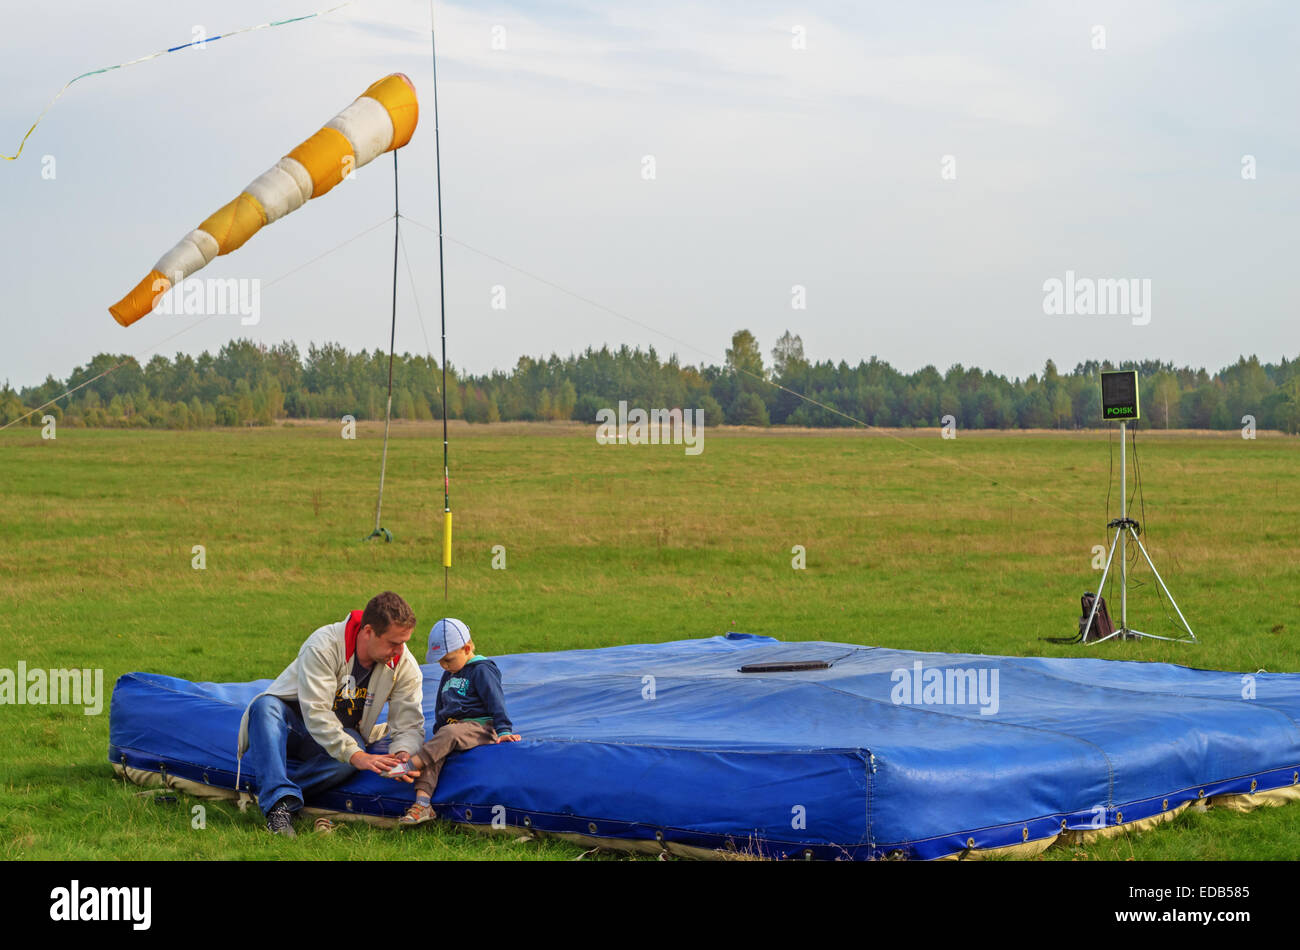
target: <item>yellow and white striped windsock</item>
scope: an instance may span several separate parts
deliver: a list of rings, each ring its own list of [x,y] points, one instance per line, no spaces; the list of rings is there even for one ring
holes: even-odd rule
[[[397,72],[374,83],[360,97],[248,186],[240,195],[205,220],[162,257],[147,276],[119,302],[108,309],[117,322],[126,327],[148,314],[174,284],[203,268],[216,257],[238,249],[262,227],[281,218],[336,186],[352,169],[359,168],[384,153],[408,144],[418,122],[418,102],[412,82],[404,75]]]

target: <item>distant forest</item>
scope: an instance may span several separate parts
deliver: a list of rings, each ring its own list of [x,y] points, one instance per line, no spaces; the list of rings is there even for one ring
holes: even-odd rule
[[[876,358],[856,364],[807,361],[800,336],[785,333],[765,361],[756,337],[744,329],[734,335],[723,366],[683,366],[674,358],[662,361],[653,348],[588,349],[580,355],[520,358],[512,370],[476,376],[448,368],[447,416],[477,423],[518,420],[578,420],[595,424],[597,410],[626,401],[629,407],[703,409],[705,424],[830,427],[853,425],[846,416],[880,427],[934,427],[950,414],[961,428],[1080,428],[1100,424],[1099,371],[1134,368],[1140,373],[1143,427],[1236,429],[1249,414],[1258,427],[1300,432],[1300,360],[1272,364],[1245,357],[1215,373],[1153,361],[1134,363],[1084,362],[1065,375],[1049,360],[1041,373],[1015,380],[961,365],[903,373]],[[190,428],[271,424],[280,419],[355,417],[359,419],[384,419],[389,355],[381,351],[351,353],[336,344],[310,345],[305,360],[291,341],[272,346],[237,339],[215,354],[154,356],[143,367],[132,357],[101,354],[63,380],[50,376],[39,386],[0,389],[0,426],[121,363],[120,367],[26,420],[37,427],[46,413],[68,426]],[[400,419],[440,419],[442,414],[441,373],[434,358],[402,353],[393,362],[393,417]],[[839,411],[843,416],[800,398],[797,393]]]

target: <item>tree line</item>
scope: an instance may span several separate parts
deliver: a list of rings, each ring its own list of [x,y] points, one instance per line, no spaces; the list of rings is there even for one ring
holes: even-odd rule
[[[1048,360],[1041,374],[1013,379],[957,364],[942,372],[931,365],[907,374],[874,357],[856,364],[808,361],[800,336],[785,332],[765,362],[758,340],[747,330],[735,332],[723,366],[683,366],[674,356],[662,361],[654,349],[594,347],[566,358],[521,356],[512,370],[475,375],[447,366],[447,417],[478,423],[520,420],[576,420],[594,423],[597,410],[625,402],[645,409],[702,409],[706,425],[852,426],[855,420],[882,427],[934,427],[951,417],[960,428],[1082,428],[1100,423],[1100,371],[1131,368],[1139,371],[1143,425],[1158,428],[1232,429],[1250,415],[1258,427],[1300,432],[1300,360],[1261,364],[1253,355],[1215,372],[1154,361],[1118,363],[1086,361],[1064,375]],[[132,357],[101,353],[66,377],[15,390],[6,382],[0,393],[0,426],[56,399],[26,421],[38,427],[47,413],[65,425],[101,427],[196,428],[271,424],[280,419],[334,418],[383,419],[387,399],[388,355],[380,350],[351,353],[337,344],[310,345],[304,358],[292,341],[269,347],[246,339],[229,342],[215,354],[154,356],[143,367]],[[439,420],[442,415],[442,370],[434,358],[404,353],[393,358],[393,418]]]

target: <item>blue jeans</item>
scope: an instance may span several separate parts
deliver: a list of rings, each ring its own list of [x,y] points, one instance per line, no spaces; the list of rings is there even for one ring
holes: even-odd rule
[[[358,772],[354,767],[333,758],[311,737],[298,711],[275,696],[263,695],[253,702],[249,714],[249,746],[247,754],[257,782],[259,807],[265,815],[280,799],[288,798],[287,807],[295,812],[302,807],[306,796],[342,783]],[[347,728],[347,732],[364,751],[366,744],[358,732]],[[289,759],[297,760],[291,768]]]

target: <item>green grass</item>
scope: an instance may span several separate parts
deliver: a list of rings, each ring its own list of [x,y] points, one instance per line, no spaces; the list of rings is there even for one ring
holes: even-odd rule
[[[441,591],[441,426],[399,423],[393,428],[383,520],[395,543],[359,543],[373,525],[382,426],[360,425],[356,441],[341,440],[337,423],[176,433],[62,429],[54,442],[29,429],[0,432],[0,667],[103,667],[106,689],[122,673],[139,669],[206,681],[237,681],[279,673],[307,634],[386,588],[402,593],[423,621],[446,611],[468,621],[487,655],[702,637],[737,629],[789,639],[823,639],[921,650],[1140,659],[1227,670],[1300,671],[1300,602],[1294,528],[1300,521],[1300,440],[1147,432],[1139,436],[1152,555],[1202,643],[1192,646],[1148,641],[1087,648],[1049,644],[1040,638],[1074,633],[1080,592],[1095,583],[1091,546],[1105,542],[1106,434],[1065,434],[903,433],[707,431],[702,456],[686,457],[682,446],[600,446],[589,427],[558,425],[453,426],[450,440],[457,555],[445,608]],[[0,856],[9,858],[376,857],[573,858],[582,850],[561,842],[524,843],[448,828],[406,835],[360,826],[291,843],[269,841],[255,817],[209,801],[207,830],[191,830],[188,797],[173,806],[153,804],[113,779],[106,757],[108,718],[65,708],[0,706]],[[1300,807],[1189,816],[1146,834],[1048,853],[1051,858],[1300,857]],[[1152,585],[1129,598],[1133,625],[1158,634],[1172,630]],[[507,571],[491,570],[492,546],[506,549]],[[807,548],[807,570],[790,568],[795,544]],[[192,569],[193,545],[205,546],[206,570]]]

